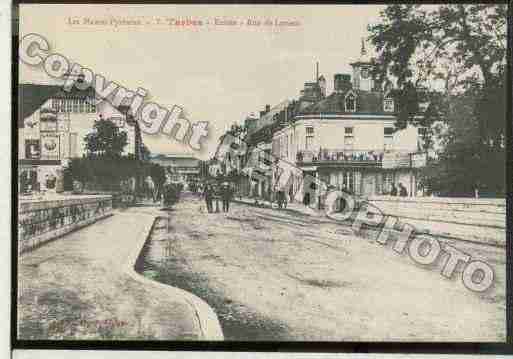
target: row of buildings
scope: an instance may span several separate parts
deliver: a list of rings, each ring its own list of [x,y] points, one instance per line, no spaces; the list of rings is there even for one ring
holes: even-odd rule
[[[333,80],[333,93],[326,94],[326,79],[316,71],[315,81],[305,83],[297,99],[283,101],[274,106],[267,105],[258,116],[249,116],[244,123],[245,135],[244,140],[249,150],[236,156],[229,155],[219,159],[225,172],[236,171],[247,175],[241,184],[241,191],[246,195],[265,198],[271,196],[279,184],[280,170],[274,164],[279,163],[294,167],[292,182],[287,187],[290,197],[308,203],[321,203],[320,195],[309,198],[311,194],[303,188],[305,175],[312,176],[333,189],[345,189],[359,196],[385,195],[391,193],[392,185],[405,187],[409,196],[416,196],[420,191],[418,183],[418,169],[425,165],[426,155],[423,149],[421,132],[425,129],[410,125],[400,130],[395,128],[398,106],[393,90],[384,89],[372,76],[372,63],[362,43],[362,51],[359,59],[351,64],[353,74],[335,74]],[[266,157],[269,166],[257,176],[249,175],[244,170],[252,160],[261,160]],[[422,112],[428,105],[424,103],[419,106]]]

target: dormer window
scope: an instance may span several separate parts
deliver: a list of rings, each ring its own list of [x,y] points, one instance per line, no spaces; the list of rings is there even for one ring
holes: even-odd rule
[[[394,100],[391,98],[385,98],[383,108],[384,106],[384,112],[394,112]]]
[[[429,103],[427,102],[421,102],[423,103],[419,103],[419,109],[421,112],[425,112],[427,109],[429,105]]]
[[[354,93],[352,92],[350,92],[346,95],[345,100],[345,111],[348,112],[355,112],[356,110],[356,97]]]

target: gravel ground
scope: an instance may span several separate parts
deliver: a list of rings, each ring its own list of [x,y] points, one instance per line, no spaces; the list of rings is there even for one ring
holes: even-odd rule
[[[146,261],[140,270],[157,280],[191,291],[209,303],[217,312],[227,340],[435,341],[505,341],[505,248],[453,241],[449,242],[477,259],[485,260],[495,268],[496,284],[485,293],[473,293],[461,284],[459,267],[451,280],[440,276],[441,261],[430,267],[415,264],[407,254],[399,255],[389,247],[355,235],[345,227],[324,218],[314,218],[290,212],[233,204],[230,213],[205,214],[203,202],[188,194],[171,213],[171,231],[161,228],[156,230],[145,250]]]

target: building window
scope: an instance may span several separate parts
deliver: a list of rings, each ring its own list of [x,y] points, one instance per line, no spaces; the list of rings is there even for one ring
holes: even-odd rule
[[[384,149],[387,150],[391,150],[393,146],[393,138],[394,128],[392,127],[384,127]]]
[[[394,174],[390,172],[386,172],[384,173],[383,174],[383,185],[382,194],[390,194],[390,193],[392,189],[392,185],[394,182]]]
[[[387,112],[394,112],[394,100],[390,98],[386,98],[384,101],[384,111]]]
[[[345,101],[345,108],[346,112],[355,112],[356,110],[356,98],[354,94],[352,93],[350,93],[346,96]]]
[[[312,127],[306,127],[306,136],[305,149],[308,150],[312,149],[314,138],[314,128]]]
[[[359,193],[359,188],[360,174],[358,171],[354,171],[348,170],[350,171],[342,171],[338,172],[338,177],[334,174],[330,179],[330,184],[341,190],[342,189],[346,189],[354,193]]]
[[[82,99],[80,99],[79,102],[79,113],[83,113],[84,111],[84,102],[86,102]]]
[[[72,104],[73,108],[73,113],[78,113],[79,111],[79,104],[80,100],[78,99],[74,99],[72,100],[73,106]]]
[[[59,112],[63,113],[66,112],[66,101],[65,99],[61,99],[60,102]]]
[[[94,102],[96,100],[87,98],[83,100],[84,102],[84,112],[87,113],[95,113],[96,111],[96,106],[94,103]]]
[[[354,146],[354,128],[352,127],[345,127],[344,132],[344,149],[347,150],[353,150]]]

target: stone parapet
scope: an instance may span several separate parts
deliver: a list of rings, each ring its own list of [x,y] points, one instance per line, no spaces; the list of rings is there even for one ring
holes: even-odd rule
[[[21,253],[36,247],[46,242],[83,227],[112,214],[112,197],[108,195],[69,196],[54,196],[43,198],[20,199],[18,206],[18,252]]]

